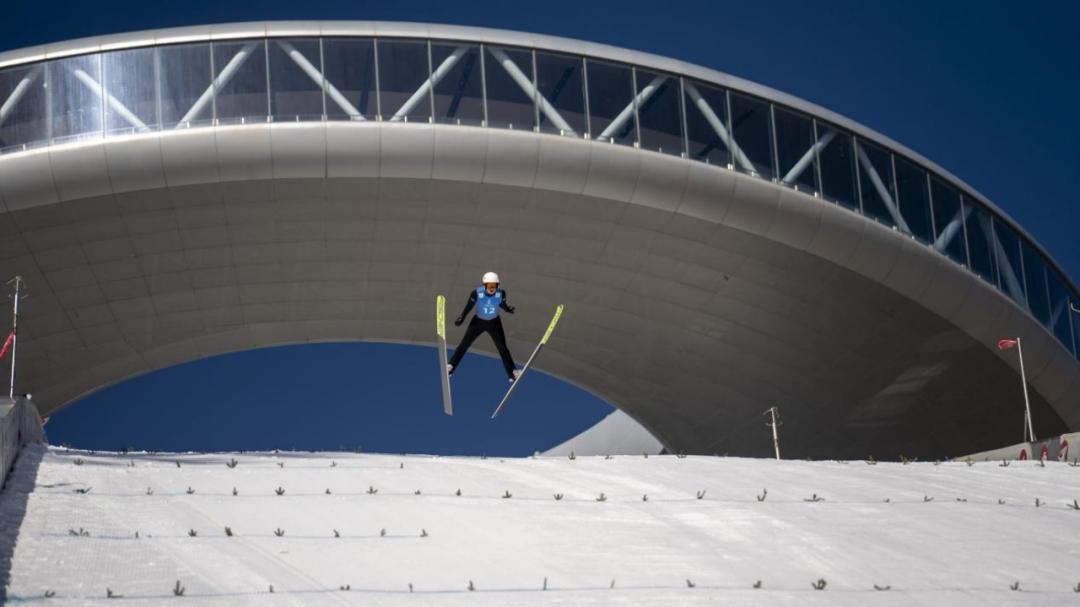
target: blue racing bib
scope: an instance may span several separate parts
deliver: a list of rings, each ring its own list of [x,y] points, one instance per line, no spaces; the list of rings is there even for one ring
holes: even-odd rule
[[[485,287],[482,286],[476,289],[477,297],[477,302],[476,306],[477,310],[476,315],[483,320],[491,320],[498,317],[499,313],[499,307],[503,299],[503,289],[497,289],[495,295],[488,295]]]

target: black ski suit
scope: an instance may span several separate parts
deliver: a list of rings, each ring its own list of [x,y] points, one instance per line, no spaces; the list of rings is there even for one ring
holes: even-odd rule
[[[514,379],[515,363],[507,346],[504,330],[500,318],[496,316],[490,320],[486,320],[474,315],[471,319],[449,363],[453,370],[456,370],[461,360],[475,339],[485,332],[490,335],[498,351],[506,373],[510,380]],[[472,291],[462,312],[454,323],[456,327],[463,324],[465,317],[471,312],[477,301],[477,291]],[[515,308],[508,303],[505,290],[498,289],[503,292],[499,308],[513,315]]]

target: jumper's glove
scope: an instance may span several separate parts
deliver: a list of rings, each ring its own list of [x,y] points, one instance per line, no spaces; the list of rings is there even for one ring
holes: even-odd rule
[[[515,307],[511,305],[507,305],[505,309],[508,313],[512,314],[514,313],[516,308]]]
[[[460,326],[462,325],[464,321],[464,316],[460,316],[455,319],[454,324],[456,326]]]

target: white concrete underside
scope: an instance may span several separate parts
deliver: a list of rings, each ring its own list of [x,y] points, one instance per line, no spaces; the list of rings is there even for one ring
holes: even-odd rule
[[[841,464],[702,457],[490,459],[299,453],[237,455],[238,467],[226,468],[230,455],[96,455],[33,446],[25,452],[0,500],[5,548],[15,542],[9,598],[19,604],[107,605],[106,587],[125,597],[123,605],[156,605],[173,598],[171,590],[178,578],[186,589],[184,605],[431,605],[650,604],[983,605],[1072,604],[1080,574],[1080,513],[1066,506],[1079,496],[1080,469],[1060,463],[1015,463],[1005,469],[996,463]],[[828,583],[820,593],[809,585],[821,577]],[[57,593],[50,601],[41,598],[47,589]],[[87,537],[68,535],[82,527]],[[826,501],[806,502],[815,493]]]
[[[647,453],[653,456],[663,451],[663,445],[649,431],[621,410],[616,410],[588,429],[543,452],[544,456],[595,455],[619,454],[636,455]]]

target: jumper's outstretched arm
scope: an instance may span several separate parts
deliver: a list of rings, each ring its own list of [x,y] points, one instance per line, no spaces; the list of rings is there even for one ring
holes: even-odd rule
[[[471,291],[463,310],[459,316],[455,321],[455,326],[460,326],[464,321],[464,320],[474,307],[477,300],[477,296],[475,291]]]

